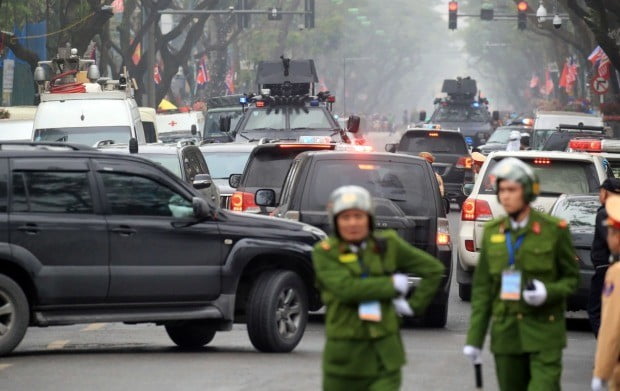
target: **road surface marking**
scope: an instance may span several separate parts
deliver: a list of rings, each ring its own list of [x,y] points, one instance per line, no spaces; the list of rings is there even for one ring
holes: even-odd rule
[[[67,340],[58,340],[50,343],[47,347],[48,350],[55,350],[62,349],[71,341]]]
[[[95,331],[103,329],[106,325],[106,323],[94,323],[89,325],[80,331]]]

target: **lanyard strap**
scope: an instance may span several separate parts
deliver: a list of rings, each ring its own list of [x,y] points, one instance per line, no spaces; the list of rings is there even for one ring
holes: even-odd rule
[[[516,240],[513,246],[510,230],[505,234],[506,238],[506,246],[508,251],[509,257],[509,266],[514,266],[516,253],[519,249],[523,242],[525,237],[525,233],[520,235]]]
[[[369,277],[370,273],[368,266],[364,263],[362,255],[362,250],[361,248],[357,255],[358,257],[358,262],[360,267],[362,271],[361,278],[362,276],[362,279]]]

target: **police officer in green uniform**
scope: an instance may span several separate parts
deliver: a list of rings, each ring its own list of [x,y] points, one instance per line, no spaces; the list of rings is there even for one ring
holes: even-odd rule
[[[489,222],[485,227],[479,261],[473,281],[471,321],[464,353],[475,363],[481,363],[481,352],[488,327],[491,322],[491,350],[494,355],[499,388],[503,391],[559,391],[562,366],[562,351],[566,344],[565,310],[567,297],[577,289],[579,280],[579,271],[567,223],[532,209],[529,205],[539,193],[539,183],[536,175],[528,165],[515,158],[506,158],[497,164],[493,172],[496,178],[495,189],[500,203],[508,215]]]
[[[336,234],[319,243],[314,249],[313,260],[317,283],[323,302],[326,306],[326,329],[327,339],[323,356],[323,390],[399,390],[401,382],[401,368],[405,363],[405,354],[399,331],[400,323],[399,315],[422,314],[434,295],[442,278],[444,267],[438,260],[427,253],[409,245],[393,231],[373,232],[374,222],[374,209],[371,196],[365,189],[357,186],[345,186],[334,191],[330,197],[327,209]],[[414,273],[423,279],[410,299],[405,298],[409,289],[408,278],[405,273]]]

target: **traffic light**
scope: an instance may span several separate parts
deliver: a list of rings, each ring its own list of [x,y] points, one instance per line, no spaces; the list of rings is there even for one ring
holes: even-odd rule
[[[525,1],[521,1],[517,4],[518,14],[518,29],[521,30],[525,30],[527,26],[527,15],[526,13],[529,7],[527,2]]]
[[[457,29],[457,24],[458,2],[456,1],[450,1],[449,4],[449,29],[453,30]]]
[[[304,16],[304,25],[306,29],[311,29],[315,27],[315,0],[305,0],[305,5],[304,9],[306,13]]]
[[[250,15],[241,13],[242,14],[237,14],[237,21],[238,29],[241,30],[246,29],[250,27]],[[237,0],[237,5],[236,9],[242,11],[247,9],[247,0]]]

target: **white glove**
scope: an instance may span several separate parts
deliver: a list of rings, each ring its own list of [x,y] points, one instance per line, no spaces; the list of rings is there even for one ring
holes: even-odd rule
[[[523,298],[526,303],[532,306],[538,307],[544,304],[547,298],[547,291],[545,285],[541,281],[537,280],[532,280],[533,283],[536,289],[532,290],[523,290]]]
[[[397,273],[392,276],[392,280],[394,288],[398,293],[402,295],[406,295],[409,289],[409,284],[407,275],[399,273]]]
[[[606,391],[607,389],[607,385],[605,381],[599,378],[595,377],[593,377],[591,383],[591,387],[592,391]]]
[[[405,298],[401,296],[392,300],[394,306],[397,313],[402,316],[413,316],[414,312]]]
[[[466,345],[463,349],[463,354],[469,358],[472,362],[474,364],[482,364],[482,354],[481,349],[475,347],[470,345]]]

